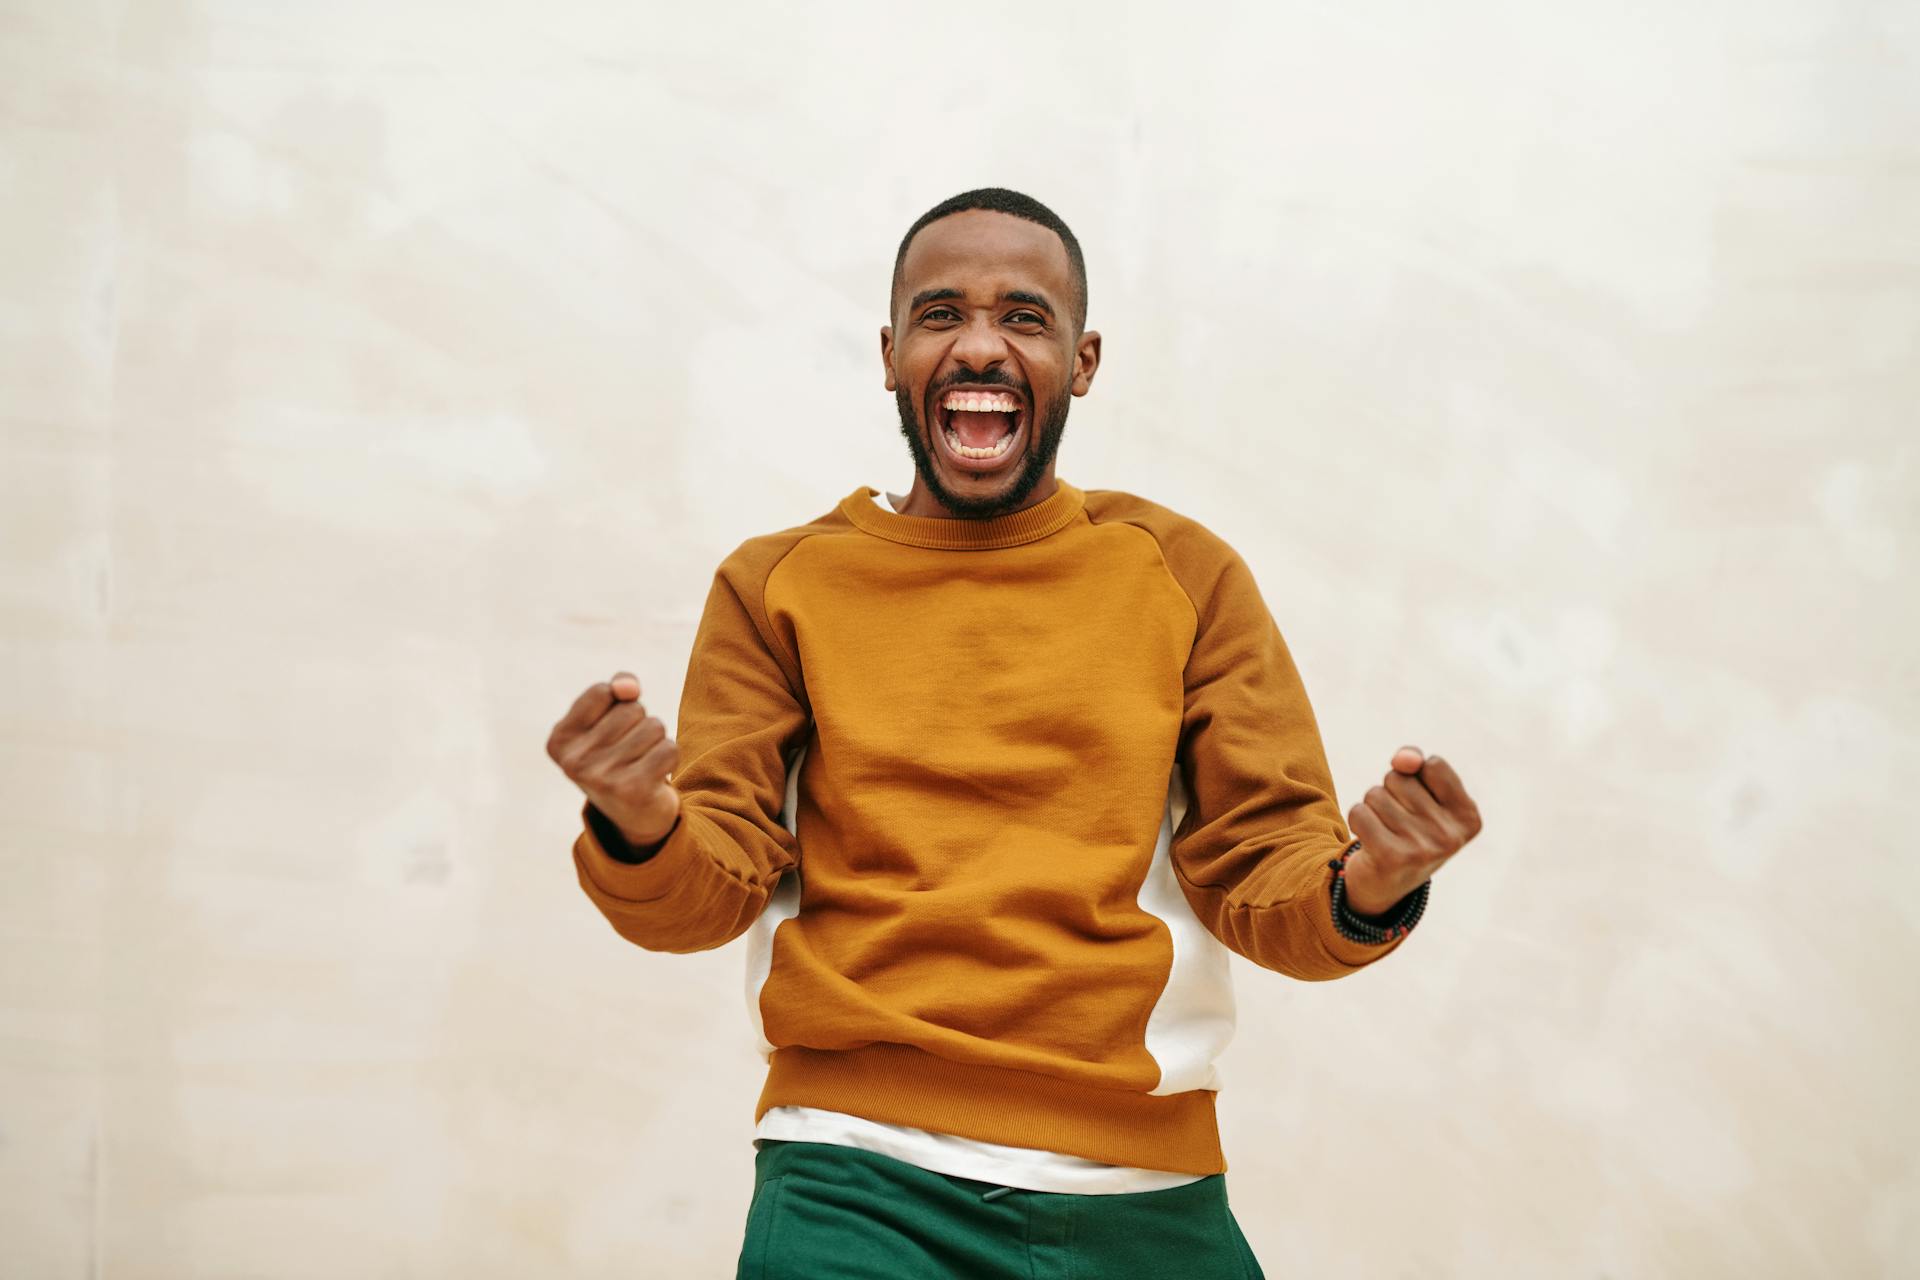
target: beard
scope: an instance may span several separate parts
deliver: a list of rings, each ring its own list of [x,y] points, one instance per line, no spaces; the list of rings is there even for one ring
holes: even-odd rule
[[[932,453],[932,429],[923,423],[904,387],[895,391],[901,431],[909,446],[917,473],[927,490],[948,512],[961,519],[987,520],[1016,511],[1027,501],[1054,459],[1063,436],[1071,402],[1071,388],[1063,388],[1057,398],[1045,407],[1034,405],[1029,390],[1019,386],[1036,417],[1029,424],[1029,438],[1023,443],[1024,453],[1010,485],[996,496],[972,497],[956,494],[942,484]],[[965,380],[974,386],[983,383],[1018,387],[1012,380],[974,377]],[[929,389],[930,405],[940,389]]]

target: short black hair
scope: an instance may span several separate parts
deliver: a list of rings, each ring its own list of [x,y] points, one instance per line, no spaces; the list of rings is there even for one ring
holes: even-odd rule
[[[1070,307],[1076,330],[1084,330],[1088,301],[1087,279],[1084,258],[1078,241],[1064,221],[1048,207],[1032,197],[1006,188],[989,187],[967,191],[943,200],[918,218],[907,231],[898,248],[892,279],[893,294],[896,298],[903,281],[904,259],[911,241],[927,225],[957,213],[974,210],[998,212],[1024,219],[1050,229],[1060,238],[1069,259],[1074,293]]]

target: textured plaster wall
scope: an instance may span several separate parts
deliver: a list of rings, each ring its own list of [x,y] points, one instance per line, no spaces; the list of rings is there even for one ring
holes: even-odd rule
[[[1909,1275],[1919,1243],[1920,859],[1914,858],[1920,502],[1920,9],[1870,2],[792,6],[0,1],[0,1272],[25,1277],[730,1275],[749,1194],[756,1089],[737,949],[670,958],[623,945],[578,892],[568,855],[579,797],[542,753],[547,729],[582,686],[628,666],[670,716],[711,569],[742,538],[814,517],[861,482],[901,492],[912,478],[875,353],[894,242],[922,208],[973,184],[1017,185],[1059,208],[1085,241],[1107,364],[1067,430],[1062,477],[1141,493],[1209,523],[1253,563],[1315,700],[1344,805],[1409,741],[1452,758],[1480,799],[1487,830],[1441,877],[1419,934],[1385,965],[1316,987],[1238,965],[1243,1018],[1221,1098],[1234,1207],[1270,1274],[1332,1277]]]

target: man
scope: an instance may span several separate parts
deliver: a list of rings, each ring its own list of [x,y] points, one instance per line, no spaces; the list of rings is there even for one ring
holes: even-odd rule
[[[1311,706],[1283,640],[1244,561],[1201,524],[1127,492],[1076,489],[1054,473],[1071,397],[1088,393],[1100,361],[1079,243],[1056,214],[1018,192],[983,188],[944,201],[914,223],[899,248],[880,356],[917,473],[904,497],[862,486],[811,523],[745,541],[719,565],[696,637],[673,740],[627,671],[587,689],[555,727],[547,749],[587,798],[573,854],[580,886],[622,936],[651,951],[713,949],[749,930],[749,1006],[770,1071],[756,1110],[756,1187],[738,1267],[740,1277],[1255,1276],[1261,1274],[1227,1203],[1213,1095],[1234,1019],[1227,950],[1297,979],[1335,979],[1393,952],[1422,914],[1432,873],[1480,830],[1479,813],[1451,767],[1408,746],[1343,822]]]

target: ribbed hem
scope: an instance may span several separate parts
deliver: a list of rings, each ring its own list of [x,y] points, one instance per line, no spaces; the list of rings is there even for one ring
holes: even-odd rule
[[[792,1046],[775,1049],[755,1114],[755,1124],[774,1106],[807,1106],[994,1143],[1052,1151],[1118,1165],[1205,1175],[1226,1172],[1211,1089],[1158,1096],[1132,1090],[1092,1087],[1029,1071],[955,1062],[904,1044],[875,1043],[854,1049],[831,1051]]]
[[[898,543],[935,549],[978,550],[1013,546],[1043,538],[1067,526],[1081,514],[1086,494],[1078,488],[1056,478],[1056,490],[1048,498],[1020,511],[986,520],[908,516],[878,507],[872,499],[880,491],[864,484],[840,502],[839,509],[857,528]]]

